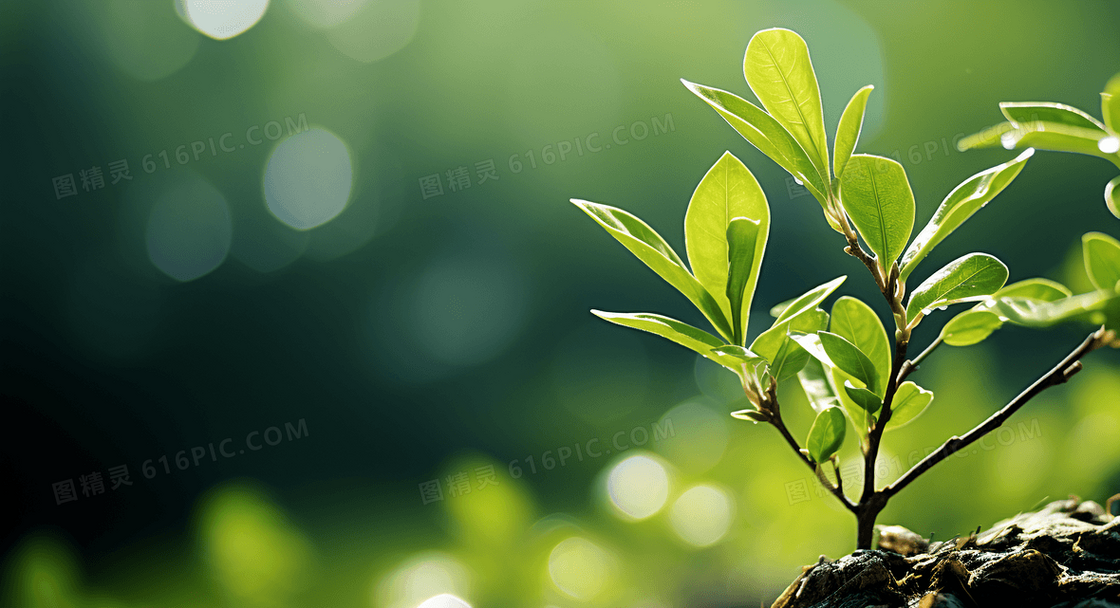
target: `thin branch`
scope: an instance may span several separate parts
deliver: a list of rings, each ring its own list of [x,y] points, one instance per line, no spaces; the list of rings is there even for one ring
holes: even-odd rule
[[[875,494],[875,467],[877,459],[877,455],[883,434],[892,414],[892,403],[898,387],[903,364],[906,360],[907,343],[904,336],[900,335],[896,342],[896,349],[892,369],[884,395],[883,404],[878,419],[869,432],[868,443],[868,448],[865,458],[864,488],[860,500],[861,505],[869,502]]]
[[[971,444],[1000,426],[1019,409],[1034,397],[1049,387],[1063,383],[1083,368],[1080,359],[1090,352],[1106,344],[1107,340],[1106,329],[1102,327],[1088,336],[1083,342],[1058,364],[1010,402],[979,425],[961,437],[954,436],[950,438],[940,447],[914,466],[895,482],[881,491],[887,497],[893,496],[919,476],[947,457]]]
[[[899,375],[898,380],[900,384],[915,370],[920,366],[921,362],[931,354],[938,346],[942,344],[942,338],[940,336],[933,342],[916,357],[904,363]]]
[[[779,416],[773,416],[770,422],[775,426],[798,456],[821,480],[823,485],[831,491],[841,502],[846,508],[854,513],[857,507],[843,493],[842,488],[827,481],[821,470],[801,449],[797,442],[790,433]]]

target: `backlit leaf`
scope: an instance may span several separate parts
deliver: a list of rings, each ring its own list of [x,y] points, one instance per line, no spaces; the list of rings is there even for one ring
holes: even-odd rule
[[[651,269],[681,292],[704,314],[720,334],[729,341],[733,338],[730,324],[716,300],[686,268],[683,262],[666,242],[651,228],[640,219],[620,209],[573,198],[572,203],[584,211]]]
[[[870,155],[858,154],[851,157],[840,180],[842,205],[868,246],[878,258],[882,267],[889,271],[893,262],[901,255],[910,237],[915,217],[915,205],[914,198],[903,167],[892,159]]]
[[[773,28],[757,32],[749,42],[744,60],[744,75],[750,87],[766,109],[797,141],[808,155],[822,178],[827,180],[829,173],[829,157],[818,85],[805,40],[789,29]]]
[[[837,453],[842,445],[846,428],[844,415],[839,408],[831,407],[819,413],[814,421],[809,433],[807,441],[807,448],[811,459],[816,463],[823,463]]]
[[[989,202],[1012,182],[1033,154],[1033,149],[1028,149],[1014,159],[976,174],[963,182],[951,191],[926,225],[911,243],[900,261],[900,280],[905,280],[921,260],[938,244],[975,213]]]
[[[1086,271],[1092,283],[1098,290],[1111,291],[1118,291],[1120,280],[1120,242],[1108,235],[1098,232],[1091,232],[1083,235],[1083,254]]]
[[[733,338],[742,335],[738,330],[745,325],[766,243],[770,221],[767,201],[757,181],[748,169],[732,154],[726,152],[709,170],[694,191],[685,218],[685,239],[687,255],[694,275],[718,303],[725,316],[731,323]],[[736,231],[741,245],[750,240],[750,247],[738,249],[735,259],[741,264],[746,263],[738,275],[729,274],[729,266],[731,262],[728,237],[733,218],[748,218],[754,221],[753,227],[742,223]],[[729,291],[736,292],[739,306],[732,306],[729,300]],[[736,280],[733,287],[728,281],[732,276]],[[738,326],[734,321],[741,317],[742,325]],[[741,338],[732,340],[741,344]]]
[[[868,96],[873,89],[873,85],[867,85],[855,93],[843,112],[838,125],[834,143],[834,174],[838,179],[842,174],[843,170],[850,158],[857,144],[862,127]]]
[[[930,405],[934,396],[932,392],[921,387],[910,381],[904,381],[898,388],[892,401],[891,416],[884,430],[888,431],[904,426],[922,414]]]
[[[1008,277],[1007,267],[996,258],[987,254],[973,253],[961,257],[948,264],[921,283],[912,293],[907,308],[907,318],[911,321],[921,312],[961,302],[979,300],[995,293],[1003,287]]]

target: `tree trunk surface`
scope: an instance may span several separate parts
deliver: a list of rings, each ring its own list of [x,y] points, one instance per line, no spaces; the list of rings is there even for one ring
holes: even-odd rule
[[[881,526],[878,550],[860,550],[833,562],[822,556],[817,564],[805,567],[803,572],[775,602],[771,608],[863,608],[867,607],[946,608],[978,608],[990,606],[1014,606],[1022,608],[1120,608],[1120,517],[1110,517],[1098,503],[1072,499],[1053,502],[1037,512],[1021,514],[998,523],[984,533],[932,543],[899,526]]]

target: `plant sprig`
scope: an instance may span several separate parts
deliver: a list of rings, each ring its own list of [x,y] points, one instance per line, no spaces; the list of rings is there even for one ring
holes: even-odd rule
[[[650,226],[623,210],[582,200],[571,200],[655,272],[685,295],[711,323],[716,335],[663,315],[591,311],[611,323],[654,333],[690,349],[737,374],[752,408],[731,413],[735,418],[773,425],[801,460],[857,519],[857,547],[870,548],[874,522],[890,497],[942,459],[989,432],[1042,390],[1063,382],[1079,370],[1081,357],[1102,345],[1120,347],[1120,242],[1099,232],[1084,237],[1085,263],[1096,290],[1075,296],[1063,285],[1038,278],[1007,285],[1009,268],[989,253],[968,253],[935,271],[909,292],[906,281],[929,252],[1015,180],[1034,151],[1030,148],[1012,160],[973,175],[952,190],[914,239],[915,199],[904,169],[893,159],[856,152],[871,85],[858,89],[840,118],[830,158],[817,81],[805,42],[793,31],[775,28],[757,32],[747,46],[743,73],[762,108],[732,93],[685,81],[685,86],[711,106],[748,141],[802,183],[820,204],[828,225],[844,237],[843,250],[866,266],[896,323],[892,341],[872,307],[850,295],[837,298],[828,312],[821,306],[848,278],[842,275],[770,310],[775,320],[747,344],[750,310],[768,239],[771,217],[766,196],[747,166],[726,151],[699,183],[685,213],[686,264]],[[993,416],[961,438],[954,437],[893,484],[877,490],[874,473],[883,433],[911,422],[932,404],[934,393],[907,379],[939,345],[965,346],[982,341],[1006,323],[1035,327],[1086,320],[1101,327],[1056,367]],[[783,421],[777,387],[796,379],[816,414],[803,448]],[[864,485],[858,503],[846,497],[836,460],[850,426],[856,432],[865,461]],[[907,357],[912,330],[933,313],[959,303],[976,303],[946,323],[937,339],[913,359]],[[1026,105],[1003,108],[1012,126],[1003,130],[1022,141],[1051,141],[1019,122]],[[1057,120],[1073,121],[1066,112],[1035,104],[1032,109]],[[1099,128],[1104,137],[1115,137],[1112,122]],[[833,463],[835,483],[824,474],[824,463]],[[1106,110],[1106,122],[1120,116]]]

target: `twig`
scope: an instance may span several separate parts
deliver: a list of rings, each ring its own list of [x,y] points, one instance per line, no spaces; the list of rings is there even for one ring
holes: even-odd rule
[[[942,342],[942,338],[940,336],[933,342],[916,357],[904,363],[898,378],[899,385],[915,370],[920,366],[921,362],[931,354]]]
[[[1105,335],[1106,330],[1102,327],[1088,336],[1083,342],[1058,364],[1010,402],[979,425],[961,437],[954,436],[950,438],[940,447],[914,466],[896,481],[880,492],[887,497],[893,496],[919,476],[936,464],[961,449],[966,447],[997,428],[1031,399],[1049,387],[1064,383],[1073,375],[1082,369],[1081,358],[1090,352],[1104,345],[1106,340]]]

